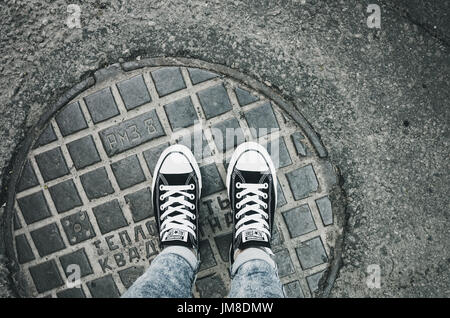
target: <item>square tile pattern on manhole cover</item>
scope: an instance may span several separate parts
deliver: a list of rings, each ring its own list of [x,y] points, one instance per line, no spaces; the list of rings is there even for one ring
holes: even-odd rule
[[[203,182],[199,221],[201,263],[193,291],[196,297],[225,297],[230,291],[229,259],[228,250],[231,242],[233,220],[225,184],[228,161],[235,147],[245,141],[258,141],[267,148],[277,168],[278,180],[277,192],[278,202],[271,244],[286,297],[311,297],[317,289],[331,257],[327,233],[336,231],[336,217],[333,213],[333,202],[327,191],[336,180],[329,165],[319,163],[313,146],[304,131],[271,100],[233,80],[208,70],[180,67],[158,67],[124,74],[115,82],[91,89],[61,109],[43,128],[28,157],[17,185],[14,221],[14,241],[18,262],[28,285],[27,293],[32,296],[49,297],[119,297],[144,273],[160,251],[152,202],[151,184],[156,163],[161,153],[170,145],[178,143],[190,147],[199,163]],[[66,283],[74,264],[80,270],[81,288],[67,287]]]

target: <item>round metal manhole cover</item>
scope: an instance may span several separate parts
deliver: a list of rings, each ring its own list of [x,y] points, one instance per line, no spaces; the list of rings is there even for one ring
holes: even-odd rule
[[[149,265],[159,252],[151,200],[150,188],[154,166],[160,153],[170,144],[181,143],[191,148],[199,162],[204,183],[201,204],[200,229],[201,235],[200,250],[202,262],[194,288],[194,295],[200,297],[222,297],[227,295],[230,283],[227,252],[231,239],[231,217],[225,185],[227,162],[235,146],[245,140],[257,140],[268,148],[277,167],[279,183],[278,194],[279,199],[272,244],[281,279],[288,297],[310,297],[327,294],[338,269],[343,225],[343,201],[335,168],[326,160],[326,153],[318,137],[299,113],[266,86],[230,69],[193,60],[151,59],[117,65],[95,73],[95,83],[82,91],[54,113],[38,128],[40,136],[31,142],[13,195],[14,201],[10,206],[11,224],[10,256],[16,260],[15,283],[22,296],[57,297],[119,297]],[[73,287],[73,280],[79,272],[82,285]]]

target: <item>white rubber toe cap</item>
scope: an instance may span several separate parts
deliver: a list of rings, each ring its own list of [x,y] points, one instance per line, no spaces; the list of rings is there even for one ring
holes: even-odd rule
[[[193,171],[192,167],[189,161],[186,157],[186,156],[178,152],[173,152],[168,155],[163,162],[160,169],[160,173],[167,174],[180,174],[189,173]]]
[[[239,158],[237,162],[235,167],[239,170],[244,171],[258,171],[260,172],[269,170],[269,167],[261,153],[258,152],[254,150],[249,150],[242,154]]]

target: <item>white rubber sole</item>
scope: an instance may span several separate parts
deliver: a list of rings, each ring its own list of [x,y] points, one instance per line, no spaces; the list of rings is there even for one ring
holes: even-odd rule
[[[163,151],[158,160],[153,173],[152,186],[152,203],[153,201],[153,192],[156,180],[156,177],[159,171],[161,166],[168,154],[175,152],[179,152],[186,156],[188,160],[191,164],[198,178],[200,187],[200,195],[201,197],[202,184],[202,180],[200,170],[196,160],[194,156],[189,148],[183,145],[177,145],[179,144],[170,146]]]
[[[277,203],[277,179],[276,170],[272,160],[268,152],[263,146],[258,143],[254,142],[246,142],[239,145],[234,152],[231,158],[227,171],[226,186],[229,194],[229,188],[231,177],[231,175],[239,157],[246,151],[256,151],[262,155],[268,164],[269,168],[274,180],[275,200],[275,207]]]

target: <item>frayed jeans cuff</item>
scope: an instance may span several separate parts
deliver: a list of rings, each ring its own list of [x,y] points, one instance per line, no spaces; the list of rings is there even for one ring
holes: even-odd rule
[[[200,263],[199,257],[190,249],[186,247],[182,246],[169,246],[165,248],[164,248],[160,255],[169,254],[175,254],[180,256],[186,260],[189,264],[195,273],[196,273],[199,267]]]
[[[268,263],[272,268],[276,269],[276,264],[273,258],[273,252],[268,248],[248,248],[241,251],[236,258],[232,266],[231,271],[231,275],[234,276],[237,271],[238,271],[239,267],[245,263],[256,259],[264,261]]]

